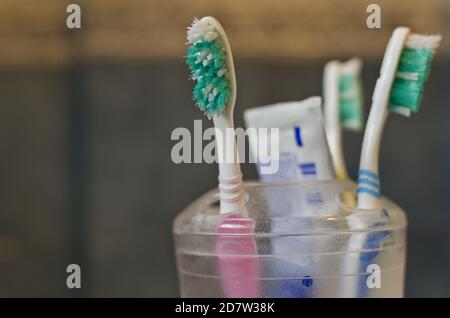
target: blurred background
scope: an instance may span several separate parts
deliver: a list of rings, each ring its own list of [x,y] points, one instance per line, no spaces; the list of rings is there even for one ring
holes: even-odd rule
[[[216,185],[217,166],[204,164],[173,164],[170,157],[172,129],[179,127],[193,129],[193,119],[202,119],[204,128],[212,124],[193,106],[191,98],[192,87],[184,61],[186,28],[194,17],[212,15],[219,19],[227,31],[235,56],[238,85],[236,116],[237,126],[243,126],[242,113],[246,108],[279,101],[297,100],[321,93],[322,71],[326,60],[359,56],[364,60],[363,72],[367,111],[386,43],[395,26],[404,25],[419,33],[442,33],[444,40],[434,62],[420,114],[409,119],[393,116],[389,118],[382,144],[380,169],[385,194],[405,209],[409,219],[406,295],[410,297],[450,297],[450,164],[450,106],[450,40],[450,2],[443,0],[416,1],[306,0],[170,0],[72,0],[1,0],[0,5],[0,229],[0,297],[25,296],[89,297],[105,296],[177,297],[178,289],[171,228],[172,220],[187,204]],[[362,134],[345,134],[346,156],[353,178],[357,170]],[[72,263],[80,264],[82,271],[82,289],[70,291],[66,286],[66,266]],[[374,2],[381,6],[382,29],[368,29],[366,7]],[[70,2],[81,6],[81,29],[68,30],[66,7]],[[256,179],[256,169],[251,164],[243,166],[246,179]]]

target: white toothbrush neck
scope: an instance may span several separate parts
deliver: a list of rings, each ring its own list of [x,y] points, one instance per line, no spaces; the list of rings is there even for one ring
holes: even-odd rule
[[[242,175],[238,158],[233,121],[232,117],[232,113],[228,112],[221,115],[217,115],[213,117],[216,133],[217,157],[219,161],[219,179],[220,201],[220,213],[238,212],[242,212],[245,205],[244,199],[244,192],[242,179]]]

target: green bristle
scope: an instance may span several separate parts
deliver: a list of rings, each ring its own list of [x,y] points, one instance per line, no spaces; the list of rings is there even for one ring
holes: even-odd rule
[[[390,97],[390,110],[402,114],[409,114],[409,111],[417,113],[420,107],[425,83],[428,77],[433,53],[429,48],[424,47],[419,49],[404,48],[401,55],[395,79],[392,86]]]
[[[231,93],[230,81],[225,77],[228,72],[226,61],[226,53],[221,43],[217,40],[201,40],[196,42],[187,49],[187,54],[186,61],[191,72],[191,78],[197,81],[193,93],[193,99],[199,108],[210,117],[215,114],[223,113]],[[220,74],[221,69],[223,74]]]
[[[354,75],[343,74],[339,76],[340,105],[340,120],[344,128],[351,130],[359,130],[363,127],[362,100],[362,90],[360,85],[359,76]]]

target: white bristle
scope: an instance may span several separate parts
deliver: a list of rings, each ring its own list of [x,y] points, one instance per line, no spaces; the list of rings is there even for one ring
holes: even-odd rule
[[[227,73],[227,69],[225,68],[220,69],[217,73],[217,76],[220,77]]]
[[[218,35],[218,34],[215,28],[207,21],[196,19],[195,19],[190,27],[188,27],[187,36],[187,41],[189,44],[193,44],[199,41],[210,41],[215,39]]]
[[[442,37],[439,35],[427,35],[415,34],[411,33],[413,34],[409,34],[406,40],[405,46],[412,49],[428,48],[429,49],[434,53],[437,48],[439,45]]]
[[[340,69],[340,73],[346,75],[354,75],[359,74],[360,70],[361,70],[362,64],[361,60],[357,58],[353,58],[343,63],[341,63]]]
[[[406,80],[413,81],[417,81],[419,78],[419,74],[416,72],[402,72],[398,71],[396,74],[397,77],[402,78]]]
[[[396,113],[406,117],[410,117],[411,115],[411,110],[407,107],[402,106],[398,105],[391,105],[390,111],[394,113]]]
[[[208,84],[203,90],[203,94],[206,95],[207,95],[211,92],[210,91],[214,89],[214,86],[212,84]]]

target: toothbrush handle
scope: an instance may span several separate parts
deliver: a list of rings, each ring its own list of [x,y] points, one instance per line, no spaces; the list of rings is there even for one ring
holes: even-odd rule
[[[364,135],[360,164],[360,168],[358,180],[358,208],[368,209],[379,207],[380,190],[380,186],[378,174],[378,168],[380,143],[385,122],[388,115],[388,106],[391,89],[397,70],[398,63],[409,31],[407,27],[398,27],[394,31],[390,39],[383,59],[379,77],[376,83],[372,99],[372,104]]]
[[[217,155],[219,163],[219,180],[220,202],[220,213],[239,212],[244,211],[245,202],[244,201],[244,193],[242,175],[238,158],[233,121],[232,122],[231,116],[223,115],[218,115],[213,117],[216,135],[216,143]]]
[[[371,111],[369,117],[364,135],[360,165],[360,169],[358,172],[358,181],[357,196],[358,208],[365,209],[371,209],[379,207],[380,189],[381,189],[379,175],[378,177],[379,157],[379,153],[381,138],[383,131],[384,125],[388,115],[387,109],[377,108],[372,107],[373,110],[380,110],[378,111]]]

